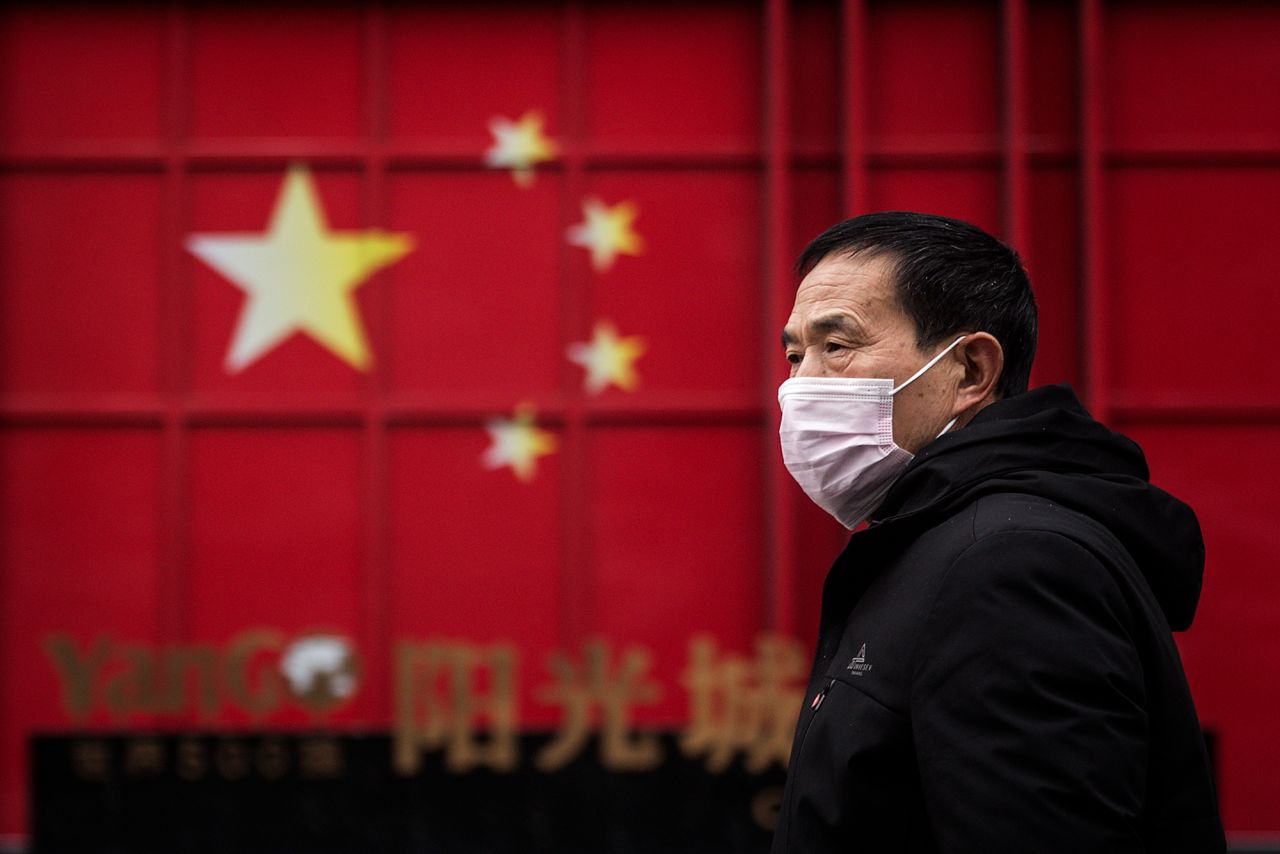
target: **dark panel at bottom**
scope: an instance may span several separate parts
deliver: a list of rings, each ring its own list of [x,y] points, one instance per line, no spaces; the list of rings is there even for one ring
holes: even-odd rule
[[[608,771],[601,765],[595,743],[564,766],[548,773],[525,761],[511,771],[473,770],[459,773],[445,768],[441,753],[425,753],[415,774],[403,777],[394,770],[390,735],[282,734],[135,734],[34,736],[31,740],[34,852],[477,852],[556,852],[767,852],[784,776],[776,764],[760,774],[747,773],[739,759],[713,774],[702,760],[682,755],[675,735],[660,735],[665,761],[645,772]],[[520,738],[520,756],[536,756],[552,736],[526,735]]]

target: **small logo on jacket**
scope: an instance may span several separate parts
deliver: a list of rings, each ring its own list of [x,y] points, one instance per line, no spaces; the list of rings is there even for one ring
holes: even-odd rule
[[[857,655],[852,658],[846,669],[850,671],[853,675],[859,676],[872,669],[873,665],[866,662],[866,644],[863,643]]]

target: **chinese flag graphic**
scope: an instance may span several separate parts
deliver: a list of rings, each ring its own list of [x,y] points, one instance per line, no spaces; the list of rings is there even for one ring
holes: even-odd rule
[[[1035,383],[1074,382],[1148,448],[1154,470],[1198,508],[1211,546],[1203,625],[1181,639],[1189,677],[1215,745],[1228,829],[1280,836],[1277,737],[1246,686],[1280,665],[1274,594],[1277,455],[1269,455],[1280,391],[1270,353],[1262,319],[1277,316],[1271,209],[1279,192],[1274,8],[1191,3],[1172,12],[1132,5],[782,3],[667,4],[9,4],[0,17],[0,850],[768,851],[817,627],[823,576],[849,536],[797,489],[780,462],[776,390],[788,371],[777,337],[792,308],[795,255],[826,226],[865,210],[916,209],[964,218],[1013,241],[1027,258],[1042,314]],[[1191,353],[1206,326],[1227,356]],[[1197,160],[1201,132],[1220,159]]]

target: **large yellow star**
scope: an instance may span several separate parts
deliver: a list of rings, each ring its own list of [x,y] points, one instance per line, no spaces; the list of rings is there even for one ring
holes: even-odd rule
[[[606,206],[600,199],[590,198],[583,202],[584,222],[570,227],[567,232],[568,243],[586,248],[591,251],[592,265],[598,271],[603,272],[612,266],[618,254],[635,256],[641,254],[644,248],[643,239],[632,229],[632,224],[638,214],[638,209],[634,202],[624,201],[612,207]]]
[[[534,424],[534,412],[531,405],[523,403],[516,407],[514,419],[493,419],[486,427],[492,443],[481,459],[487,469],[495,469],[509,465],[517,478],[526,483],[531,481],[535,473],[537,457],[552,453],[556,447],[556,437],[551,432],[540,429]]]
[[[193,234],[186,240],[187,249],[247,293],[224,365],[229,373],[239,372],[299,330],[359,370],[366,370],[372,360],[354,296],[355,290],[375,271],[398,260],[413,248],[412,236],[369,229],[358,231],[329,231],[312,178],[304,165],[296,165],[288,169],[266,234]]]
[[[511,168],[515,183],[522,188],[529,188],[533,183],[535,175],[533,168],[537,163],[552,161],[558,152],[555,143],[543,134],[544,119],[540,112],[533,110],[526,112],[517,123],[499,115],[490,119],[489,128],[495,140],[494,145],[484,153],[487,165],[496,168]]]
[[[609,322],[602,320],[595,324],[591,343],[578,342],[570,344],[567,350],[568,359],[586,368],[585,387],[590,394],[598,394],[612,384],[626,391],[633,391],[639,380],[633,364],[647,349],[644,339],[639,336],[618,337],[615,327]]]

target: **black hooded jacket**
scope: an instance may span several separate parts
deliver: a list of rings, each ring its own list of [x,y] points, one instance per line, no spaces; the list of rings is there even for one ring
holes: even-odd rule
[[[911,461],[865,529],[854,534],[826,578],[815,663],[794,740],[773,852],[967,852],[997,854],[1222,853],[1225,843],[1201,731],[1171,631],[1190,627],[1200,590],[1205,550],[1193,510],[1151,484],[1139,446],[1092,419],[1067,385],[1039,388],[986,406],[967,426],[933,441]]]

